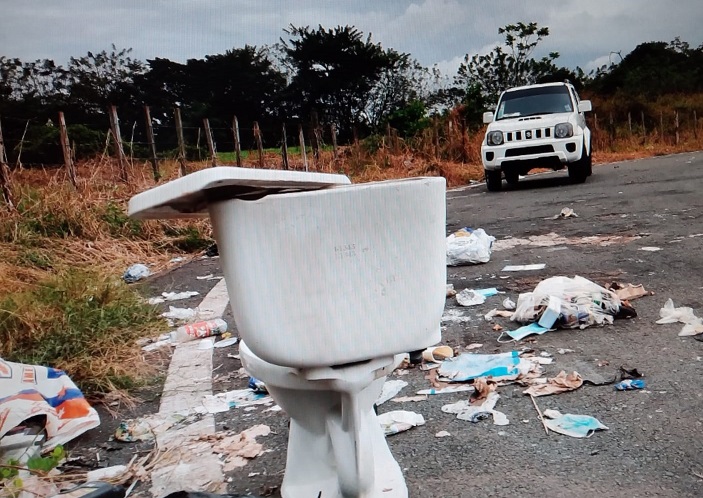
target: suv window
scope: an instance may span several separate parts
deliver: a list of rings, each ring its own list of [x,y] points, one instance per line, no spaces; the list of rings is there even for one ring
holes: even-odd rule
[[[573,112],[573,107],[569,92],[566,86],[549,86],[551,87],[530,88],[521,90],[506,92],[500,102],[498,108],[496,115],[496,120],[542,114]]]

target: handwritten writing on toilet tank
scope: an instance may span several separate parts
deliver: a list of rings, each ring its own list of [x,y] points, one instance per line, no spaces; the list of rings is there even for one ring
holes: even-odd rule
[[[361,248],[356,245],[358,244],[350,243],[348,244],[343,244],[334,246],[335,256],[338,259],[356,258],[359,253],[367,253],[370,249],[366,247]]]

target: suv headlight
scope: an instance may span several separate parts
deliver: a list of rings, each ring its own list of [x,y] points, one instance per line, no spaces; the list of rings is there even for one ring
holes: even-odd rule
[[[503,142],[503,133],[500,131],[492,131],[488,133],[487,138],[487,144],[490,145],[501,145]]]
[[[560,123],[555,126],[555,137],[560,139],[567,138],[573,136],[573,129],[572,124],[568,123]]]

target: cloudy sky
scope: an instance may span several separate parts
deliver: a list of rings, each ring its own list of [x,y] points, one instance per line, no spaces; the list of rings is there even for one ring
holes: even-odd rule
[[[550,36],[542,42],[538,56],[554,50],[561,53],[558,64],[573,68],[579,65],[587,71],[612,59],[619,60],[610,52],[620,52],[625,55],[640,43],[648,41],[670,41],[677,36],[697,48],[703,41],[703,2],[699,0],[564,0],[558,1],[536,0],[360,0],[354,1],[304,0],[0,0],[0,56],[17,57],[25,61],[48,58],[65,65],[69,57],[109,49],[112,42],[119,48],[133,48],[132,56],[142,60],[159,57],[182,61],[249,45],[273,44],[286,35],[282,29],[290,25],[315,27],[320,24],[327,28],[351,24],[385,47],[412,54],[424,66],[435,65],[452,74],[466,54],[485,53],[502,40],[496,30],[509,23],[534,21],[550,28]]]

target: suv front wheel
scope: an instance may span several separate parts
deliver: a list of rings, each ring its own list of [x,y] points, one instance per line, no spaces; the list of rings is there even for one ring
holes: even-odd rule
[[[490,170],[486,170],[485,173],[487,187],[488,191],[500,191],[502,187],[502,178],[500,170],[494,171]]]
[[[577,161],[568,165],[568,175],[572,183],[584,183],[587,177],[591,175],[592,171],[591,156],[587,154],[586,148],[584,146],[582,151],[581,158]]]

